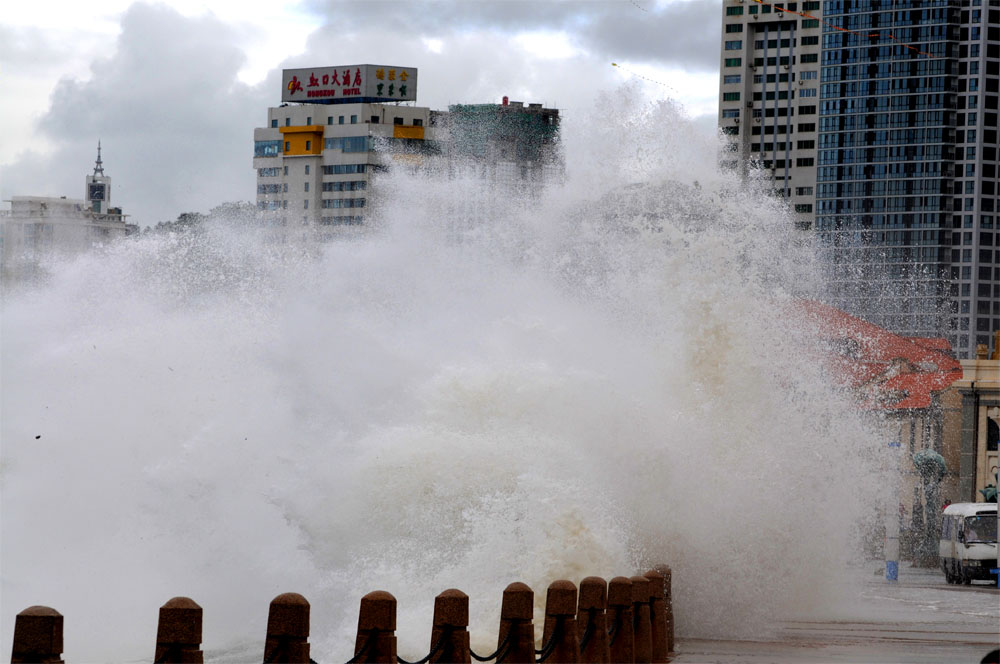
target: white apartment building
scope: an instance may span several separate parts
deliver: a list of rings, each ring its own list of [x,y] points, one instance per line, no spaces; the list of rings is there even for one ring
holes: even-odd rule
[[[818,1],[758,3],[754,0],[725,0],[720,70],[720,107],[719,126],[730,138],[722,164],[746,172],[749,168],[762,167],[771,173],[775,193],[787,199],[796,213],[796,225],[803,229],[810,229],[814,218],[821,39],[822,31],[818,15],[822,4]]]

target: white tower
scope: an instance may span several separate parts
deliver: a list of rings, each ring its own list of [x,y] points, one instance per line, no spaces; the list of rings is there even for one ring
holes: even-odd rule
[[[104,175],[103,167],[101,157],[101,146],[99,140],[98,147],[97,158],[95,163],[94,174],[87,176],[86,199],[92,211],[97,213],[107,214],[110,203],[111,178]]]

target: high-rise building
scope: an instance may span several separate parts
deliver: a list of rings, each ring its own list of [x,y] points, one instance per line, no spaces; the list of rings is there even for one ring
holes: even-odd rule
[[[457,104],[449,106],[447,112],[433,112],[434,124],[438,129],[444,155],[451,162],[469,161],[484,165],[488,168],[491,179],[501,185],[512,185],[520,180],[538,183],[554,180],[563,174],[564,165],[559,144],[559,109],[545,107],[539,103],[525,103],[504,98],[501,104]]]
[[[908,337],[947,335],[960,356],[969,358],[977,344],[990,344],[993,331],[1000,329],[1000,247],[997,225],[997,107],[1000,60],[1000,0],[834,0],[774,3],[752,0],[724,0],[724,55],[733,35],[761,33],[768,22],[786,26],[788,54],[776,54],[778,66],[786,55],[789,75],[789,113],[795,112],[798,122],[785,121],[787,140],[802,151],[785,161],[789,174],[773,169],[776,191],[790,179],[815,198],[809,203],[790,197],[802,227],[812,226],[826,252],[830,303]],[[722,70],[720,124],[733,138],[736,165],[746,168],[753,159],[774,167],[773,152],[756,152],[755,125],[735,122],[734,76],[757,76],[749,67],[772,59],[755,51],[724,57]],[[814,55],[803,50],[805,24],[820,32],[818,85]],[[816,108],[806,104],[802,94],[819,95]],[[803,106],[819,115],[803,117]],[[767,104],[770,90],[759,90]]]
[[[796,225],[803,229],[811,228],[814,217],[821,23],[818,19],[791,12],[816,13],[822,4],[817,0],[798,3],[759,3],[752,0],[725,0],[720,85],[720,125],[724,133],[732,137],[725,163],[746,173],[751,168],[763,168],[771,174],[775,194],[787,199],[795,213]]]

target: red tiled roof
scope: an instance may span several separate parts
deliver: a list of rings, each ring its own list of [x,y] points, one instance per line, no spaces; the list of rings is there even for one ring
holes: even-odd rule
[[[963,375],[961,365],[953,356],[949,342],[941,338],[903,337],[839,310],[815,301],[800,301],[794,308],[796,316],[804,319],[826,343],[821,355],[833,372],[847,385],[863,394],[866,407],[892,410],[930,407],[932,393],[946,388]]]

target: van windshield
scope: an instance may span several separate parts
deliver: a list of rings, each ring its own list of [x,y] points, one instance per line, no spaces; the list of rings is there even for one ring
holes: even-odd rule
[[[965,518],[965,541],[970,543],[973,542],[997,542],[997,517],[993,514]]]

